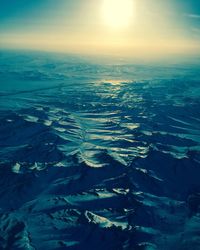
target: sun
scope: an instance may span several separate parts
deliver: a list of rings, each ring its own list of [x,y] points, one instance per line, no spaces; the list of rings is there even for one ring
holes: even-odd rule
[[[133,16],[133,0],[103,0],[103,6],[102,11],[103,13],[103,17],[105,24],[113,28],[120,28],[125,27],[129,25]]]

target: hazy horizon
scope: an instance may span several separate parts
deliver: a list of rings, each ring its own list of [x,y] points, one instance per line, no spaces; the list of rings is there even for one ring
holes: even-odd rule
[[[138,0],[115,1],[111,0],[100,0],[96,1],[88,0],[84,1],[84,3],[79,0],[74,1],[70,0],[64,0],[57,2],[51,0],[26,2],[25,0],[18,1],[6,1],[0,0],[1,7],[0,14],[0,49],[21,49],[40,50],[89,55],[106,55],[137,59],[146,59],[157,60],[176,57],[195,57],[200,56],[200,4],[195,1],[182,1],[178,0],[174,1]]]

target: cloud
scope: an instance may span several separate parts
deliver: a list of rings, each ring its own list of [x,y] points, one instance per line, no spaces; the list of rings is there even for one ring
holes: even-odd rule
[[[200,19],[200,15],[194,14],[184,14],[186,17],[194,19]]]
[[[192,31],[198,34],[200,34],[200,28],[192,28]]]

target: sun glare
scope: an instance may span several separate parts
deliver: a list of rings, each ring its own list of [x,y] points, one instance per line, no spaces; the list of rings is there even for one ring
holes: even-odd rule
[[[116,28],[120,28],[128,26],[130,24],[132,16],[133,16],[133,0],[103,0],[103,16],[105,24],[111,27]]]

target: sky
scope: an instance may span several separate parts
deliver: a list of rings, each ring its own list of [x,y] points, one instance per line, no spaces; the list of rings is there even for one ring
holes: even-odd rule
[[[167,57],[171,55],[179,56],[184,55],[192,56],[200,55],[200,1],[196,0],[94,0],[0,0],[0,48],[29,49],[57,51],[85,54],[115,55],[139,58],[140,57]]]

